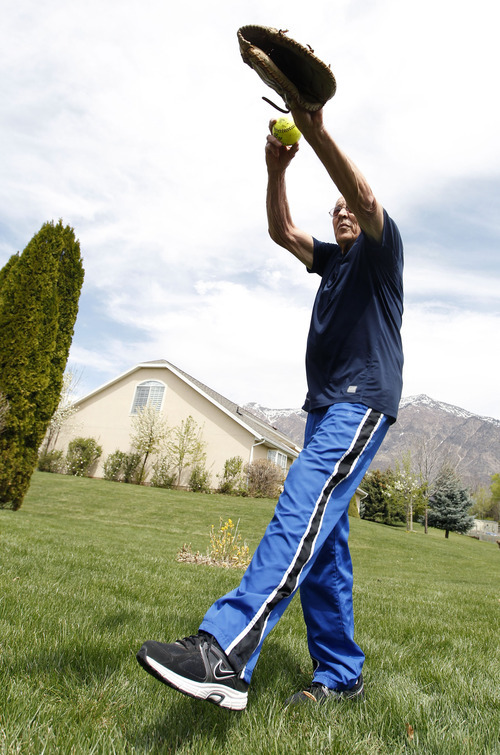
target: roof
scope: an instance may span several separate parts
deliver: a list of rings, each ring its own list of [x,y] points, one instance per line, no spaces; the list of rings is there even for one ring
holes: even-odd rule
[[[74,403],[75,407],[86,400],[131,374],[143,368],[150,368],[167,369],[184,381],[227,414],[254,435],[256,441],[266,442],[274,448],[279,449],[292,456],[297,457],[301,449],[286,435],[273,426],[257,417],[249,411],[218,393],[190,375],[164,359],[141,362],[129,370],[91,392]]]

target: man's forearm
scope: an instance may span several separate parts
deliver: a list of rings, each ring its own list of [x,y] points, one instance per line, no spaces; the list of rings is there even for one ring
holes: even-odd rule
[[[373,238],[380,239],[382,235],[383,225],[383,208],[377,201],[368,183],[362,173],[346,154],[339,147],[324,126],[322,110],[311,114],[299,109],[293,109],[292,113],[298,127],[324,166],[340,193],[344,198],[348,206],[355,215],[362,229]]]
[[[269,233],[273,241],[289,251],[308,267],[312,268],[313,258],[313,244],[312,237],[295,226],[292,219],[287,197],[285,173],[276,171],[268,173],[268,179],[266,199],[266,204]]]
[[[293,225],[287,197],[286,189],[285,174],[276,172],[268,174],[268,179],[266,199],[266,204],[269,232],[272,239],[278,244],[285,247],[289,237],[290,230]]]
[[[362,173],[350,159],[339,147],[327,131],[323,129],[310,136],[309,143],[326,169],[339,191],[353,212],[362,216],[370,216],[375,212],[377,203],[371,188]]]

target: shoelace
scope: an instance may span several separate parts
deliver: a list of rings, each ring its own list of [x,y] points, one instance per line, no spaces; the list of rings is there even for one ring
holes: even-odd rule
[[[197,634],[195,635],[189,636],[177,641],[177,644],[183,645],[186,649],[190,650],[190,644],[194,648],[198,647],[204,639],[207,643],[209,648],[210,648],[214,640],[213,636],[206,634],[201,635]]]

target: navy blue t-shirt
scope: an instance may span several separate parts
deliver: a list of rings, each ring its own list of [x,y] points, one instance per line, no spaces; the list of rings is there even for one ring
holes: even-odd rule
[[[337,244],[321,242],[314,239],[314,257],[311,272],[322,276],[313,308],[306,355],[306,367],[308,390],[304,409],[308,411],[340,402],[362,403],[387,415],[392,420],[396,420],[402,387],[403,354],[400,332],[403,310],[403,244],[397,226],[384,209],[384,226],[381,245],[362,233],[344,256]]]

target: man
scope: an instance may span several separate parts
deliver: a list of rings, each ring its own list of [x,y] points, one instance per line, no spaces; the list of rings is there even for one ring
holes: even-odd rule
[[[137,656],[139,663],[153,676],[181,692],[235,710],[246,707],[248,688],[264,639],[276,623],[299,587],[314,675],[310,687],[293,695],[286,704],[315,703],[363,696],[363,653],[354,640],[352,593],[352,567],[348,545],[348,505],[396,415],[401,394],[402,352],[400,334],[403,305],[402,281],[403,251],[399,231],[373,194],[363,175],[340,149],[324,127],[322,110],[312,114],[299,109],[292,110],[295,123],[330,175],[341,195],[332,212],[336,244],[321,243],[294,225],[288,205],[285,174],[299,147],[283,147],[271,134],[267,136],[266,159],[268,174],[267,209],[271,239],[295,255],[312,272],[322,276],[313,309],[306,356],[308,391],[304,408],[308,411],[304,449],[291,467],[272,519],[238,588],[215,602],[204,616],[198,634],[171,644],[145,642]]]

